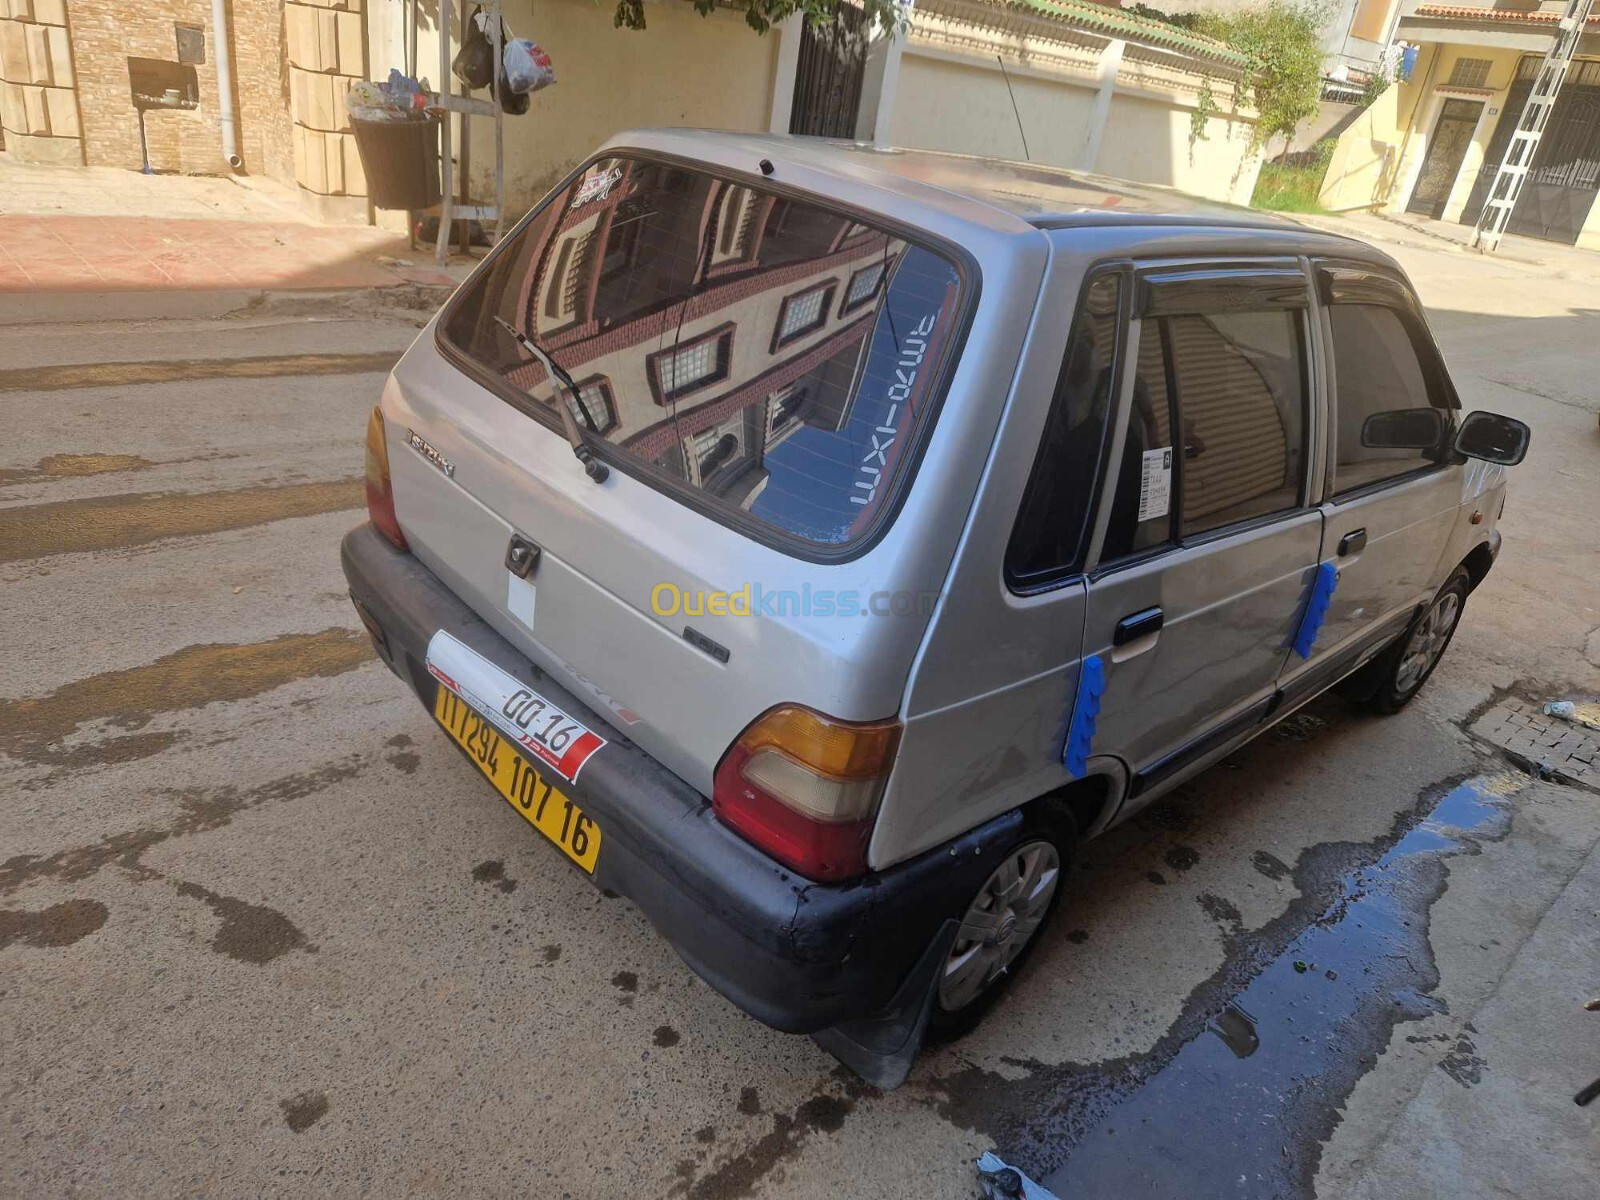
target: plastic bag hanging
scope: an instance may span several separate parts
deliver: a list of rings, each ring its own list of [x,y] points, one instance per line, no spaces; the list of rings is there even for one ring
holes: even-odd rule
[[[504,50],[504,83],[514,93],[528,95],[557,82],[549,55],[537,44],[528,39],[516,38],[506,43]]]
[[[482,7],[478,6],[467,21],[461,46],[452,63],[452,73],[469,90],[481,89],[489,86],[493,78],[495,59],[493,45],[484,28],[487,23],[483,15]]]

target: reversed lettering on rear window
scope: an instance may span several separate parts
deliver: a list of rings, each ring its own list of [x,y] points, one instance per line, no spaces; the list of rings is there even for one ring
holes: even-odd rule
[[[843,548],[871,531],[901,485],[938,402],[964,295],[963,277],[948,257],[848,214],[678,165],[616,156],[596,162],[518,231],[444,318],[443,336],[541,421],[557,426],[549,401],[567,403],[591,442],[602,442],[632,471],[666,491],[690,494],[726,515],[823,548]],[[584,394],[575,404],[495,319],[509,322],[580,383]]]

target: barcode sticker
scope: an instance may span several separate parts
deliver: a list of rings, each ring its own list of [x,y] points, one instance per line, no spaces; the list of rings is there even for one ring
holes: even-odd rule
[[[1168,513],[1170,506],[1172,447],[1144,451],[1142,455],[1138,521],[1142,522]]]

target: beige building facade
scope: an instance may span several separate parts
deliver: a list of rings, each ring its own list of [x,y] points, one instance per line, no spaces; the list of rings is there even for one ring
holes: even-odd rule
[[[851,38],[825,46],[797,17],[758,37],[732,8],[701,15],[685,0],[649,0],[645,32],[615,29],[608,1],[504,0],[511,32],[540,42],[554,60],[558,84],[535,95],[527,115],[504,118],[504,167],[509,216],[519,215],[599,144],[622,129],[647,126],[713,127],[758,131],[818,131],[816,104],[831,106],[825,126],[832,134],[917,147],[1023,159],[1169,185],[1215,199],[1249,200],[1259,156],[1251,149],[1254,113],[1232,103],[1244,59],[1214,41],[1089,0],[917,0],[904,35],[888,39],[856,22]],[[7,153],[32,161],[139,168],[143,154],[133,93],[137,58],[174,73],[193,103],[145,113],[149,162],[163,172],[265,175],[296,186],[307,205],[329,219],[375,220],[343,101],[350,84],[416,62],[416,74],[438,85],[437,4],[422,0],[414,40],[409,0],[56,0],[0,0],[0,135]],[[492,198],[493,122],[477,116],[469,121],[473,194]],[[820,98],[814,83],[816,54],[838,52],[851,89]],[[219,94],[219,48],[232,64],[228,95]],[[1197,130],[1195,116],[1210,93],[1213,116]]]
[[[1553,41],[1562,3],[1515,9],[1423,3],[1399,22],[1398,36],[1421,47],[1410,80],[1389,89],[1340,138],[1322,187],[1321,202],[1331,209],[1373,208],[1474,225],[1543,57]],[[1600,249],[1600,60],[1600,18],[1592,19],[1564,83],[1513,216],[1510,232]]]

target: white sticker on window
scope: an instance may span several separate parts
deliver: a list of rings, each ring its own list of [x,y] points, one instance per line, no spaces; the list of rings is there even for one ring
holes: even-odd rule
[[[1138,521],[1142,522],[1149,519],[1166,515],[1170,507],[1172,448],[1166,447],[1142,452]]]

